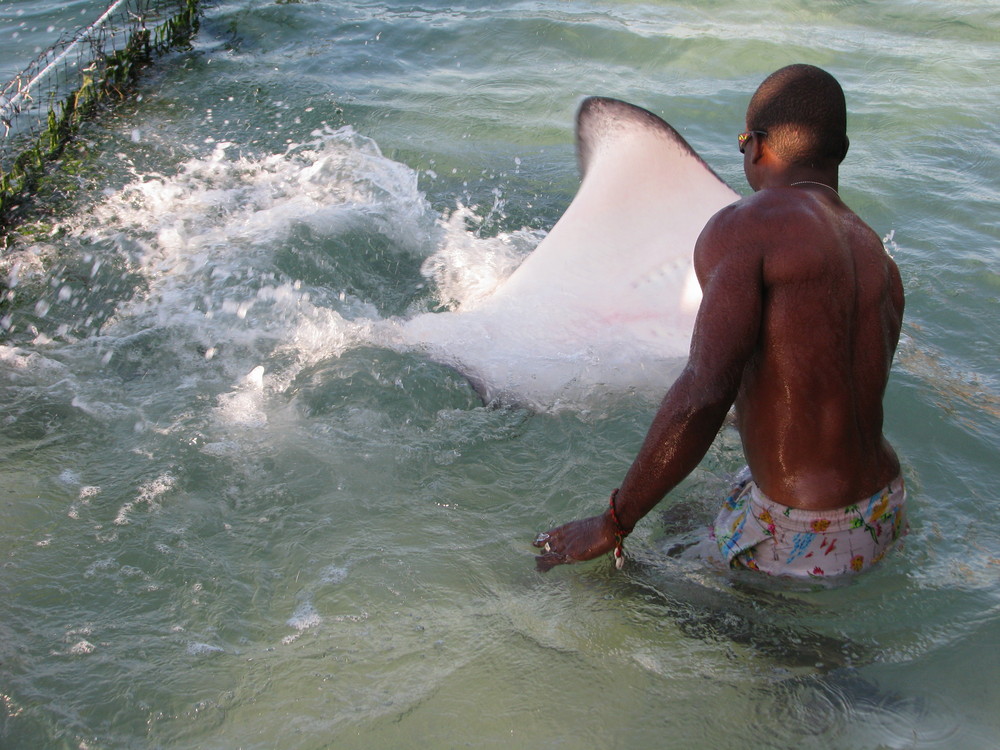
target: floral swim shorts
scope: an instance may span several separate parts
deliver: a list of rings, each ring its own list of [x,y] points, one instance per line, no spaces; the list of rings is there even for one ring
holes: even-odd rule
[[[905,485],[901,476],[870,497],[842,508],[819,511],[791,508],[768,499],[745,470],[737,478],[737,482],[714,522],[714,536],[725,559],[731,568],[746,568],[771,574],[804,578],[837,576],[861,572],[878,562],[907,531],[904,505],[906,497]]]

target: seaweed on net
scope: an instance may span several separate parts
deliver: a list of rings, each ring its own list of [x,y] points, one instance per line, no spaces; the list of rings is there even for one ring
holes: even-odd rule
[[[43,184],[47,166],[57,158],[82,125],[102,104],[128,96],[141,69],[157,55],[169,49],[187,44],[198,27],[200,0],[114,0],[95,21],[71,35],[62,37],[42,53],[23,70],[0,88],[0,237],[24,216],[19,209]]]

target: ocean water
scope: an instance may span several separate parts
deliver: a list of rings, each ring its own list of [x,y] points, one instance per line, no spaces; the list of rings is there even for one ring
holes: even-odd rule
[[[45,748],[562,748],[995,748],[1000,744],[1000,515],[996,498],[1000,441],[998,214],[1000,11],[991,0],[711,2],[421,3],[243,0],[210,3],[192,48],[164,56],[146,73],[136,97],[89,125],[68,157],[73,186],[56,212],[2,252],[0,274],[14,296],[0,327],[0,747]],[[909,479],[912,528],[903,546],[875,570],[840,588],[767,586],[665,554],[708,520],[741,456],[735,434],[725,429],[699,469],[635,531],[622,572],[604,560],[537,574],[530,542],[540,529],[600,510],[632,460],[665,386],[577,390],[548,404],[483,404],[461,373],[393,343],[401,320],[474,304],[505,278],[552,227],[577,190],[572,118],[582,97],[597,94],[629,100],[667,118],[736,191],[746,192],[735,141],[750,94],[769,72],[792,61],[820,64],[843,81],[852,146],[842,171],[842,196],[880,233],[899,264],[908,296],[903,336],[886,397],[886,429]],[[104,3],[7,0],[0,4],[0,69],[10,75],[54,37],[99,15]]]

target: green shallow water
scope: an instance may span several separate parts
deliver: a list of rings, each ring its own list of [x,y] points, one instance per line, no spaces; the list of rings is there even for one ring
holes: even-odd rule
[[[4,747],[644,747],[699,748],[739,743],[774,748],[988,748],[1000,743],[997,644],[1000,633],[1000,551],[995,493],[1000,391],[997,381],[998,248],[995,99],[1000,16],[991,2],[767,3],[752,8],[721,0],[710,3],[564,3],[440,4],[228,2],[209,6],[193,48],[158,61],[133,101],[88,127],[72,200],[45,229],[7,248],[2,275],[13,294],[0,328],[0,744]],[[620,97],[664,115],[737,190],[745,191],[735,141],[749,94],[770,71],[796,60],[824,65],[844,81],[853,146],[843,169],[843,195],[888,241],[908,290],[904,335],[887,395],[887,434],[903,459],[911,493],[911,533],[883,566],[845,588],[804,590],[758,586],[664,554],[710,517],[728,474],[741,466],[737,439],[725,430],[700,468],[636,533],[622,574],[605,561],[537,575],[529,540],[548,525],[597,510],[626,470],[656,406],[658,391],[595,392],[538,410],[484,407],[459,373],[392,346],[393,321],[475,296],[508,273],[554,223],[577,189],[572,120],[580,98],[592,93]],[[31,10],[75,20],[82,6],[64,2]],[[3,30],[15,27],[29,3],[0,6]],[[441,274],[428,278],[420,268],[432,256]],[[23,52],[0,46],[5,66]]]

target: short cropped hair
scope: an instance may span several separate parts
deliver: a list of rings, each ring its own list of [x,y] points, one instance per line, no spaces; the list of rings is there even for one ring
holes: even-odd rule
[[[848,146],[846,127],[846,103],[843,89],[831,74],[815,66],[797,64],[782,68],[767,77],[754,94],[747,109],[746,119],[748,130],[765,131],[768,143],[778,156],[793,164],[821,167],[839,165],[846,155]]]

